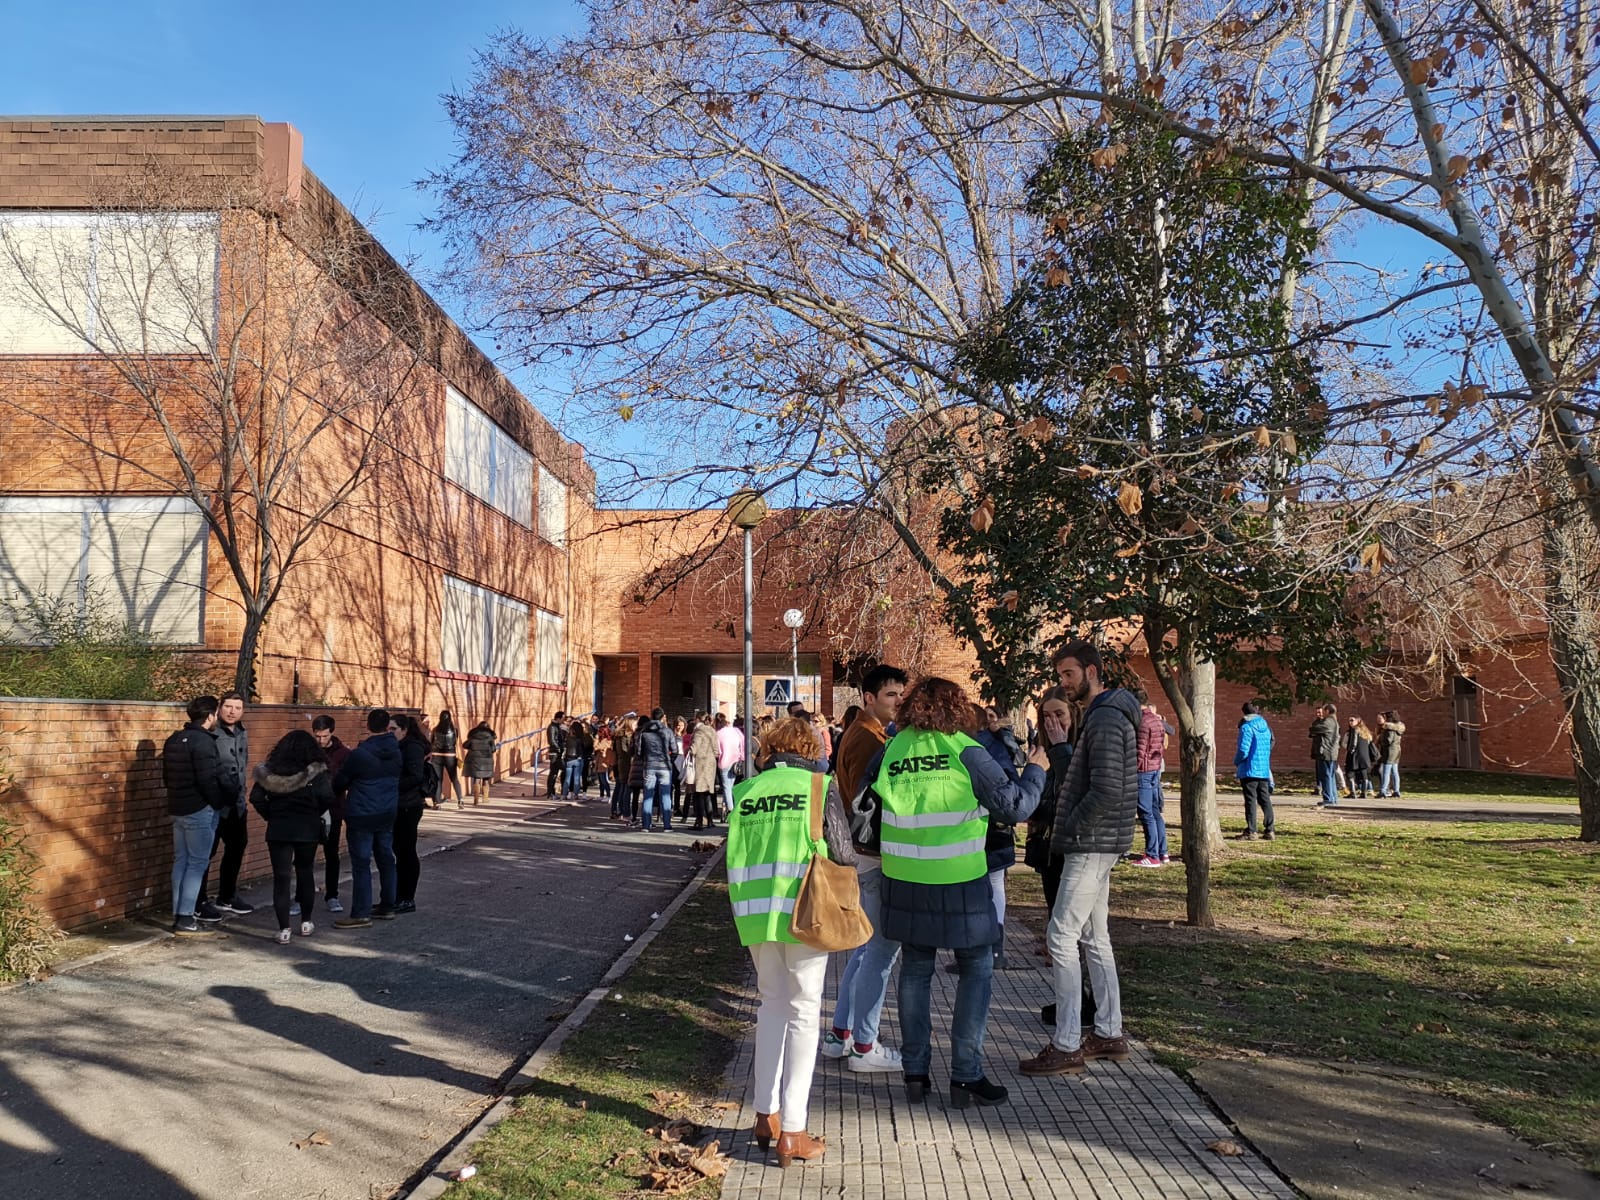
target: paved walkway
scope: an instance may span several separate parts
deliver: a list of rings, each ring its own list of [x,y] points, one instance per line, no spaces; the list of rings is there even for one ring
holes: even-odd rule
[[[1011,1089],[1008,1105],[952,1111],[948,1106],[948,1026],[956,979],[941,966],[934,976],[934,1089],[925,1105],[907,1105],[899,1074],[854,1075],[839,1061],[820,1059],[812,1091],[810,1129],[828,1138],[828,1154],[820,1164],[781,1169],[748,1139],[755,1115],[747,1097],[754,1049],[754,1000],[743,1015],[753,1024],[729,1071],[725,1096],[744,1105],[741,1112],[727,1115],[723,1144],[735,1161],[721,1191],[725,1198],[888,1200],[909,1195],[934,1200],[1057,1200],[1071,1196],[1111,1200],[1291,1200],[1297,1194],[1254,1152],[1227,1158],[1206,1149],[1207,1143],[1235,1136],[1195,1090],[1136,1045],[1134,1057],[1123,1063],[1096,1062],[1084,1076],[1037,1080],[1019,1075],[1015,1064],[1044,1046],[1047,1034],[1036,1013],[1054,997],[1032,933],[1013,923],[1007,954],[1016,967],[997,973],[985,1051],[987,1075]],[[834,955],[823,1010],[829,1013],[844,955]],[[897,1035],[892,988],[884,1024],[891,1043]]]

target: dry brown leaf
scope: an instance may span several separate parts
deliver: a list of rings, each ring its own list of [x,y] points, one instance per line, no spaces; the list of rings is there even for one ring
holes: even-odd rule
[[[1142,541],[1131,546],[1121,549],[1114,553],[1114,557],[1121,559],[1125,559],[1130,558],[1138,554],[1142,549]]]
[[[1049,269],[1046,274],[1045,279],[1046,286],[1054,288],[1064,286],[1069,282],[1070,276],[1065,267],[1057,266]]]
[[[1206,1144],[1206,1148],[1211,1151],[1221,1156],[1236,1157],[1244,1155],[1246,1150],[1236,1141],[1231,1139],[1221,1139]]]
[[[994,503],[992,498],[985,497],[974,511],[970,519],[970,523],[973,530],[979,533],[986,533],[994,524]]]
[[[1057,541],[1059,546],[1066,546],[1070,540],[1074,529],[1073,522],[1067,522],[1059,530],[1057,536]]]
[[[1461,389],[1459,394],[1462,402],[1469,405],[1475,405],[1483,402],[1485,398],[1485,390],[1481,385],[1472,384]]]
[[[1272,440],[1272,435],[1267,426],[1261,425],[1256,428],[1253,435],[1255,441],[1258,446],[1263,449],[1270,447]]]
[[[1079,479],[1086,480],[1097,477],[1100,473],[1099,468],[1089,464],[1080,464],[1076,469],[1076,474]]]
[[[1010,612],[1016,612],[1019,602],[1019,596],[1017,591],[1014,589],[1008,591],[1001,596],[1001,604]]]
[[[304,1149],[311,1146],[331,1146],[331,1139],[327,1133],[319,1130],[313,1132],[304,1139],[293,1141],[292,1145],[297,1149]]]
[[[1130,382],[1133,376],[1131,368],[1124,364],[1116,364],[1107,369],[1107,377],[1117,384],[1126,384]]]
[[[731,1165],[731,1159],[726,1155],[721,1153],[719,1141],[713,1140],[690,1159],[687,1165],[699,1174],[707,1178],[717,1179],[726,1175]]]
[[[1458,154],[1451,157],[1447,164],[1447,177],[1452,181],[1458,181],[1464,178],[1470,168],[1470,162],[1467,156]]]
[[[1285,431],[1277,437],[1277,444],[1280,451],[1286,455],[1293,456],[1297,454],[1298,447],[1295,435],[1290,431]]]
[[[680,1103],[686,1098],[686,1094],[681,1091],[657,1090],[649,1093],[650,1098],[660,1104],[669,1106]],[[637,1047],[628,1047],[628,1049],[637,1049]]]
[[[1369,570],[1370,574],[1376,576],[1380,574],[1385,564],[1392,561],[1392,558],[1380,542],[1374,542],[1364,546],[1359,555],[1359,562],[1361,566]]]
[[[1137,515],[1142,511],[1144,496],[1140,488],[1132,482],[1124,481],[1119,487],[1117,498],[1117,504],[1126,515],[1130,517]]]
[[[1238,498],[1242,493],[1242,485],[1236,481],[1232,481],[1225,485],[1221,493],[1221,498],[1226,501]]]
[[[1022,425],[1019,429],[1020,434],[1031,437],[1048,437],[1054,430],[1054,423],[1049,417],[1039,416]]]
[[[712,1104],[710,1107],[716,1110],[723,1111],[735,1111],[739,1110],[741,1106],[739,1102],[731,1101],[719,1101]]]
[[[1098,169],[1105,170],[1112,168],[1127,154],[1129,147],[1124,143],[1117,143],[1090,152],[1089,157],[1091,164]]]
[[[1409,78],[1414,85],[1424,85],[1432,72],[1432,63],[1428,58],[1411,62],[1409,70]]]

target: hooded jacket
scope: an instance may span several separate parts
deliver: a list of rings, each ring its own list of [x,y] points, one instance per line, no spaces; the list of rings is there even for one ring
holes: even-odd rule
[[[397,808],[402,759],[400,747],[393,735],[386,732],[370,736],[354,747],[334,781],[334,788],[345,793],[345,821],[350,828],[359,830],[380,829],[392,826]]]
[[[1051,852],[1057,855],[1096,853],[1122,854],[1131,847],[1138,802],[1137,754],[1141,709],[1135,694],[1121,688],[1104,691],[1088,707],[1064,778],[1057,795],[1054,814]]]
[[[303,771],[287,776],[273,774],[266,764],[258,765],[253,772],[254,783],[249,794],[249,802],[266,821],[266,840],[270,842],[313,843],[322,839],[322,814],[331,808],[333,797],[332,777],[325,763],[310,763]]]
[[[1235,758],[1236,775],[1241,779],[1272,779],[1271,757],[1273,735],[1265,719],[1259,714],[1252,714],[1241,721]]]
[[[1402,739],[1406,727],[1403,722],[1396,720],[1380,722],[1376,751],[1378,760],[1381,764],[1396,764],[1400,762]]]

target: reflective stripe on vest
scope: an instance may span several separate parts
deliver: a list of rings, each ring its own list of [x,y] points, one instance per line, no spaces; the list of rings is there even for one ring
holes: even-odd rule
[[[730,899],[740,942],[746,946],[768,942],[797,942],[788,930],[801,883],[816,849],[810,837],[810,804],[813,773],[800,767],[776,766],[736,786],[729,816],[726,860]]]
[[[976,805],[970,775],[960,760],[962,752],[979,744],[969,736],[907,729],[888,743],[874,789],[883,800],[882,835],[883,872],[888,878],[930,884],[954,884],[980,878],[988,872],[984,849],[988,826],[988,813]]]

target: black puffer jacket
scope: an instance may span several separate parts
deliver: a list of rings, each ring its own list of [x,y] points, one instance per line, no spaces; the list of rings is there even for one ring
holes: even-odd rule
[[[425,783],[425,765],[430,749],[429,742],[423,738],[408,736],[399,742],[401,757],[401,767],[398,790],[398,809],[419,809],[424,807]]]
[[[1085,713],[1066,772],[1055,798],[1051,852],[1056,855],[1099,853],[1122,854],[1131,847],[1138,802],[1137,742],[1141,711],[1137,698],[1126,689],[1109,689],[1096,698]]]
[[[636,761],[645,769],[673,768],[674,762],[674,735],[660,722],[652,718],[641,722],[636,731],[634,741]]]
[[[199,724],[191,722],[170,736],[163,747],[162,766],[169,814],[175,816],[191,815],[209,807],[221,810],[233,807],[233,797],[224,780],[220,755],[214,734]]]
[[[311,763],[303,771],[287,776],[274,775],[264,763],[253,771],[254,783],[249,793],[249,802],[266,821],[266,840],[270,842],[315,843],[322,839],[322,813],[327,812],[333,801],[332,777],[324,763]]]

